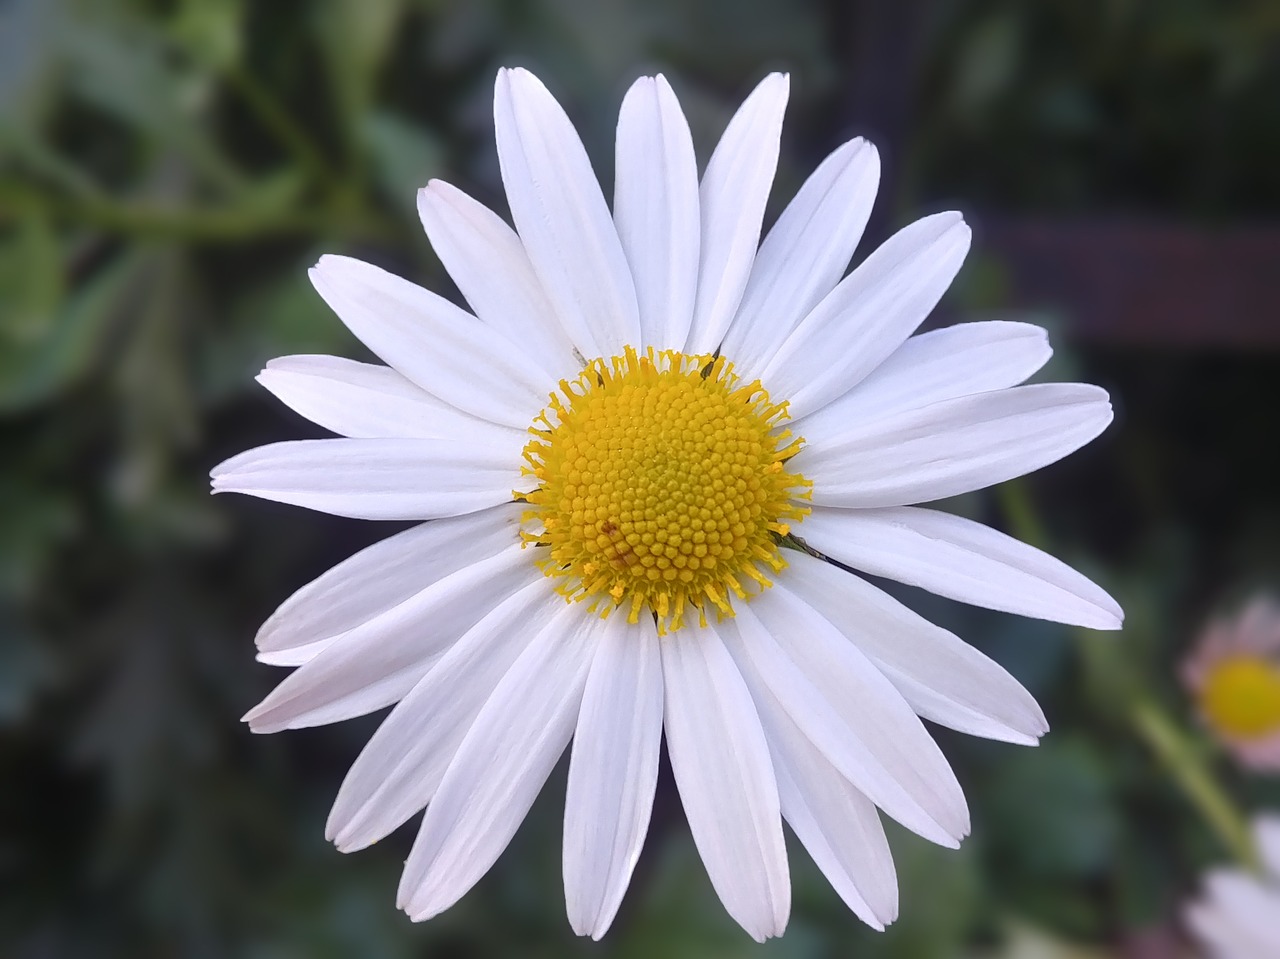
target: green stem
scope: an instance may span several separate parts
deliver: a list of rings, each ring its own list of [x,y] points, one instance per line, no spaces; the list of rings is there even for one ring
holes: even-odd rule
[[[1228,850],[1247,868],[1256,868],[1257,862],[1246,820],[1223,789],[1219,785],[1200,752],[1188,738],[1160,708],[1150,701],[1141,701],[1133,708],[1132,718],[1136,731],[1149,745],[1187,797]]]
[[[224,71],[225,78],[254,113],[265,129],[328,189],[337,193],[342,187],[341,180],[303,129],[295,123],[289,113],[270,92],[249,73],[238,66],[231,66]]]
[[[256,208],[199,208],[122,203],[108,199],[65,200],[7,184],[0,184],[0,205],[10,205],[15,210],[39,207],[56,219],[90,226],[111,232],[156,239],[177,239],[208,242],[231,242],[270,236],[338,235],[368,240],[389,241],[399,239],[401,231],[394,224],[361,210],[344,210],[339,213],[328,209],[272,211],[264,212]]]

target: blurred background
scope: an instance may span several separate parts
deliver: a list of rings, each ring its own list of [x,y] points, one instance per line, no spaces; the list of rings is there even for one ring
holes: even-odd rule
[[[623,956],[628,957],[1169,957],[1185,955],[1180,913],[1206,867],[1248,858],[1243,818],[1280,803],[1277,773],[1242,766],[1201,720],[1179,666],[1209,621],[1280,585],[1280,55],[1280,6],[1271,0],[944,0],[930,4],[880,0],[0,0],[0,956],[13,957]],[[259,443],[320,434],[252,383],[265,359],[295,352],[362,353],[309,286],[304,270],[323,252],[349,252],[456,296],[415,221],[414,190],[440,176],[504,211],[490,122],[494,70],[526,64],[544,79],[577,122],[604,184],[611,184],[616,108],[634,76],[661,69],[683,99],[703,162],[736,104],[769,69],[790,70],[793,90],[771,217],[828,150],[861,133],[881,147],[886,180],[862,253],[919,214],[960,208],[975,226],[974,252],[934,323],[1000,316],[1049,326],[1058,352],[1044,379],[1082,378],[1112,391],[1117,423],[1085,451],[1028,479],[947,504],[1063,556],[1112,591],[1129,613],[1124,632],[1102,635],[975,610],[906,589],[897,594],[1003,663],[1038,696],[1054,729],[1035,751],[937,732],[973,805],[974,835],[955,853],[892,829],[902,891],[901,919],[883,935],[859,925],[797,846],[792,920],[786,937],[759,948],[723,914],[698,860],[665,768],[647,847],[615,928],[600,945],[573,938],[565,919],[558,867],[563,767],[494,871],[451,912],[414,926],[393,905],[411,827],[359,855],[341,856],[322,839],[328,803],[378,717],[274,737],[252,737],[237,719],[285,673],[253,662],[255,628],[294,588],[394,527],[347,521],[243,498],[210,498],[206,471],[225,456]]]

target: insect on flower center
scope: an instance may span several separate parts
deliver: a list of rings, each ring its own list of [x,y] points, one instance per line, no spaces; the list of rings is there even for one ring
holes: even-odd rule
[[[1238,655],[1221,661],[1209,672],[1201,692],[1201,707],[1207,719],[1222,732],[1233,737],[1253,738],[1280,733],[1280,665],[1260,656]]]
[[[589,602],[602,617],[623,606],[630,622],[636,622],[646,606],[656,619],[660,633],[681,628],[691,608],[705,626],[708,608],[731,617],[733,598],[744,599],[770,585],[769,575],[785,567],[778,541],[810,510],[795,501],[809,498],[811,483],[784,467],[804,442],[778,425],[787,418],[786,404],[774,404],[758,381],[743,385],[723,357],[626,348],[623,355],[591,361],[575,381],[564,381],[529,431],[534,438],[524,448],[525,474],[536,477],[537,489],[521,496],[530,504],[523,539],[540,550],[539,564],[567,598]]]

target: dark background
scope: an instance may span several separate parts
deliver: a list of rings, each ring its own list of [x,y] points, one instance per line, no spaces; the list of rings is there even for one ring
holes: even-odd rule
[[[1241,772],[1203,733],[1176,678],[1177,662],[1207,617],[1280,582],[1280,312],[1280,5],[1268,0],[952,0],[938,3],[625,0],[320,0],[0,0],[0,955],[17,957],[658,956],[1077,957],[1178,955],[1179,911],[1206,865],[1228,861],[1241,816],[1280,801],[1276,779]],[[880,145],[886,180],[862,253],[916,215],[956,207],[975,225],[975,249],[936,321],[1021,317],[1050,327],[1058,352],[1046,376],[1099,382],[1114,395],[1117,423],[1085,451],[1030,478],[951,504],[1077,563],[1117,596],[1130,616],[1122,634],[1096,634],[974,610],[906,590],[906,601],[993,655],[1038,695],[1054,729],[1035,751],[938,734],[973,804],[974,836],[953,853],[893,829],[903,916],[885,935],[861,927],[796,847],[792,924],[784,939],[758,948],[722,913],[698,861],[665,770],[649,842],[615,929],[598,946],[569,933],[558,872],[563,770],[493,872],[450,913],[417,927],[394,909],[394,891],[412,829],[346,858],[322,840],[327,803],[377,718],[275,737],[252,737],[237,719],[284,674],[252,661],[255,628],[295,587],[392,528],[207,494],[208,467],[251,444],[320,434],[255,387],[251,377],[272,355],[360,350],[311,290],[304,271],[321,252],[351,252],[454,296],[415,219],[414,190],[439,175],[504,211],[492,139],[491,86],[498,65],[527,65],[544,79],[577,122],[604,184],[612,183],[612,130],[623,91],[640,72],[664,71],[683,100],[703,162],[736,104],[769,69],[790,70],[793,90],[772,214],[830,148],[859,133]],[[1206,820],[1204,789],[1226,809],[1227,827]]]

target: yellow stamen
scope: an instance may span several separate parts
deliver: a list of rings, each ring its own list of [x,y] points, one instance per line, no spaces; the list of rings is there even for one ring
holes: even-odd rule
[[[1280,665],[1260,656],[1244,654],[1222,659],[1211,668],[1200,691],[1200,706],[1206,718],[1219,732],[1234,738],[1255,738],[1280,733]]]
[[[537,478],[537,489],[518,497],[533,507],[525,515],[524,541],[544,554],[537,560],[547,575],[559,578],[558,591],[572,600],[590,600],[589,608],[604,616],[622,606],[633,624],[646,606],[656,619],[660,633],[681,628],[690,607],[705,625],[708,604],[721,616],[733,616],[733,598],[746,600],[771,584],[768,576],[786,567],[777,541],[810,511],[793,500],[809,498],[811,485],[803,476],[787,472],[784,465],[804,444],[777,426],[787,418],[786,404],[774,404],[758,381],[743,386],[725,358],[627,347],[622,356],[591,361],[575,381],[563,381],[529,431],[533,438],[524,448],[525,474]]]

